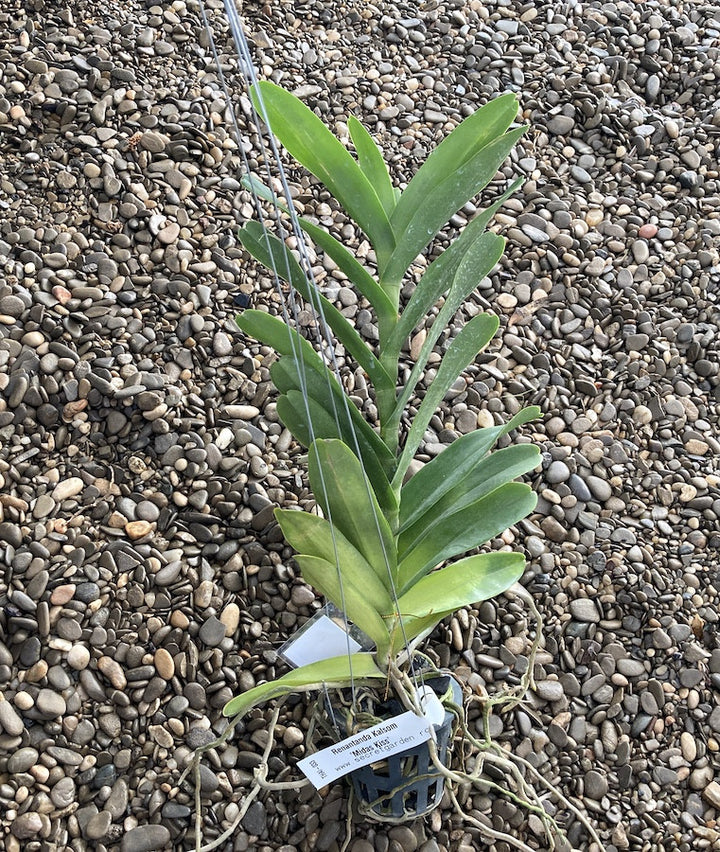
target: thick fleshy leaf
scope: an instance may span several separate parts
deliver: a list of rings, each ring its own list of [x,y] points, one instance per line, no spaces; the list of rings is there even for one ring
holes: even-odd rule
[[[309,448],[316,438],[339,439],[346,443],[353,439],[353,435],[348,433],[347,422],[338,424],[326,407],[314,398],[295,390],[291,390],[278,398],[277,409],[279,417],[300,443]],[[361,459],[378,501],[387,518],[396,517],[398,508],[397,498],[390,485],[382,465],[371,446],[360,431],[356,431],[354,436],[357,440]]]
[[[395,466],[395,457],[355,406],[343,394],[337,382],[329,383],[314,371],[300,372],[297,362],[287,355],[271,366],[271,376],[280,393],[288,393],[292,390],[296,390],[325,409],[328,416],[332,417],[338,427],[330,434],[324,434],[316,430],[317,436],[325,438],[336,437],[340,438],[355,452],[359,454],[374,485],[379,489],[381,484],[375,478],[374,469],[379,466],[386,476],[393,473]],[[370,463],[373,468],[373,473],[367,468]]]
[[[377,315],[380,329],[393,329],[397,319],[397,311],[388,297],[374,278],[342,244],[323,228],[300,216],[298,220],[301,227],[322,250],[333,260],[354,286],[371,304]],[[258,197],[270,202],[288,214],[289,210],[266,185],[253,176],[244,175],[241,182],[244,186],[255,193]]]
[[[279,354],[290,356],[302,365],[303,373],[311,370],[319,374],[329,386],[334,386],[341,392],[340,387],[335,377],[309,342],[280,319],[262,311],[249,309],[236,316],[236,323],[239,328],[257,340],[275,349]]]
[[[491,180],[526,128],[518,128],[507,133],[484,147],[461,166],[449,166],[444,179],[417,209],[404,231],[397,230],[397,247],[386,265],[380,265],[380,273],[384,288],[393,299],[394,295],[387,291],[397,283],[398,287],[408,267],[453,215],[469,200],[479,193]],[[394,214],[393,220],[402,202],[403,194]]]
[[[359,685],[366,681],[386,680],[387,676],[376,664],[374,654],[360,652],[353,655],[335,657],[294,669],[276,680],[261,684],[231,699],[223,708],[223,716],[232,717],[243,715],[258,704],[293,693],[299,693],[319,690],[323,688],[344,688],[353,682]]]
[[[455,380],[482,349],[490,342],[500,324],[496,316],[486,314],[481,314],[472,318],[461,330],[451,343],[432,382],[428,388],[411,426],[392,482],[393,486],[399,486],[422,440],[426,429],[439,404]]]
[[[537,502],[537,496],[528,485],[512,481],[428,528],[423,536],[414,541],[408,552],[398,548],[398,580],[400,595],[410,589],[419,579],[438,565],[484,543],[528,515],[534,508]]]
[[[379,613],[385,612],[390,606],[390,595],[383,582],[359,551],[353,546],[334,524],[323,518],[306,512],[291,510],[275,509],[275,516],[287,541],[299,554],[317,557],[330,563],[335,571],[337,565],[343,577],[350,585],[357,584],[367,603]],[[353,615],[348,611],[347,616],[353,620]]]
[[[442,331],[447,328],[460,305],[466,301],[468,295],[493,268],[501,257],[505,243],[504,239],[494,234],[484,233],[470,247],[458,265],[455,274],[452,285],[443,305],[429,330],[407,381],[391,415],[390,421],[395,429],[421,377],[426,364]]]
[[[379,149],[366,129],[355,117],[351,116],[348,122],[348,130],[357,154],[359,166],[375,190],[389,219],[396,204],[396,195],[385,162]]]
[[[449,174],[465,163],[475,154],[504,133],[517,115],[518,103],[515,94],[505,94],[491,101],[466,118],[434,149],[406,187],[392,215],[392,221],[398,233],[403,233],[419,210],[432,200],[438,188]]]
[[[475,502],[496,489],[537,467],[540,462],[540,451],[537,446],[529,444],[519,444],[492,453],[484,458],[479,458],[466,477],[436,500],[414,523],[404,528],[400,536],[400,551],[405,552],[420,538],[431,525],[440,524],[446,518]]]
[[[347,563],[341,573],[335,564],[325,559],[304,554],[298,554],[295,558],[300,567],[304,580],[317,589],[325,598],[333,603],[346,614],[347,618],[367,634],[375,642],[380,658],[387,651],[389,644],[388,629],[384,620],[375,608],[370,603],[363,589],[362,565],[353,566]]]
[[[336,422],[328,411],[310,398],[297,391],[291,391],[280,396],[277,401],[277,412],[281,421],[304,447],[309,447],[316,437],[337,437],[339,430]]]
[[[375,249],[379,263],[384,263],[392,253],[395,243],[390,223],[376,192],[351,154],[316,115],[298,98],[278,86],[267,81],[262,81],[251,88],[251,95],[259,114],[291,155],[322,182],[369,238]]]
[[[391,582],[396,566],[396,550],[394,538],[389,525],[379,506],[369,480],[355,454],[341,440],[316,440],[309,450],[309,479],[313,493],[324,514],[364,557],[388,590],[392,588]]]
[[[389,339],[382,352],[389,362],[397,359],[405,341],[416,327],[427,315],[431,307],[451,288],[459,263],[476,240],[480,239],[490,220],[506,201],[522,184],[522,180],[518,179],[491,205],[474,217],[468,224],[457,239],[435,260],[429,265],[415,289]]]
[[[421,468],[402,488],[399,519],[401,532],[420,518],[431,506],[472,473],[475,467],[501,436],[540,416],[540,407],[530,406],[521,410],[503,426],[483,428],[462,436],[447,447],[443,452]]]
[[[287,280],[327,323],[346,350],[367,373],[377,391],[395,395],[395,381],[389,376],[353,326],[336,307],[317,291],[310,282],[295,258],[278,238],[267,233],[261,224],[256,222],[249,222],[239,233],[240,239],[247,250],[259,261]]]
[[[338,266],[361,295],[369,301],[376,313],[380,328],[392,330],[397,322],[397,309],[386,293],[370,274],[344,246],[329,233],[306,219],[301,218],[300,223],[302,228],[311,238]]]
[[[409,641],[435,626],[444,618],[464,606],[490,599],[505,591],[522,576],[525,566],[525,559],[521,553],[495,552],[487,554],[473,555],[422,577],[398,599],[398,610],[402,616],[404,641]],[[391,653],[399,650],[395,641]]]

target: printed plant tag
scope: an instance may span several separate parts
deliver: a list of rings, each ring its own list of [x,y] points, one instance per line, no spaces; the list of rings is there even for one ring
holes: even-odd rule
[[[298,762],[298,766],[314,786],[319,789],[349,772],[411,748],[430,739],[433,730],[427,719],[409,711],[398,716],[391,718],[307,757]]]

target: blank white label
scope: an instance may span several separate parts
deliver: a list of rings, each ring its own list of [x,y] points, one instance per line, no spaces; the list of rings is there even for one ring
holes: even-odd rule
[[[314,786],[319,789],[349,772],[411,748],[430,739],[433,730],[427,719],[409,711],[398,716],[391,718],[307,757],[298,762],[298,766]]]
[[[348,655],[348,645],[351,655],[361,650],[361,645],[357,642],[340,626],[327,615],[323,615],[283,648],[283,656],[293,665],[298,667],[334,657]]]

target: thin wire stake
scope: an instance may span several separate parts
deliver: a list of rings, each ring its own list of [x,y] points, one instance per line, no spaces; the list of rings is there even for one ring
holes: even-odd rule
[[[304,236],[292,200],[290,189],[260,90],[255,88],[259,111],[250,98],[250,110],[253,122],[259,131],[261,118],[270,131],[268,135],[272,156],[287,204],[292,231],[303,270],[310,283],[310,309],[313,317],[320,349],[330,361],[333,372],[342,388],[342,379],[334,349],[332,333],[325,319]],[[248,44],[234,2],[223,0],[229,25],[234,39],[241,70],[251,86],[258,81]],[[246,173],[251,174],[237,118],[224,74],[219,59],[215,43],[204,6],[201,0],[201,12],[230,114]],[[380,531],[378,514],[373,509],[373,520],[382,549],[395,609],[395,615],[405,648],[409,647],[394,579]],[[299,327],[297,303],[290,276],[289,255],[286,246],[286,233],[282,224],[280,209],[276,202],[273,212],[286,259],[284,277],[289,283],[289,302],[295,327]],[[291,343],[299,368],[300,387],[303,395],[311,440],[315,439],[309,410],[305,368],[302,351],[297,352],[292,336]],[[342,573],[339,568],[333,520],[328,506],[328,520],[330,524],[343,612],[347,628],[347,621]],[[355,453],[360,458],[359,441],[350,415],[348,398],[343,393],[342,401]],[[265,228],[265,239],[278,292],[283,297],[283,289]],[[269,159],[261,133],[259,137],[268,183],[272,184]],[[253,185],[250,186],[259,220],[263,222],[263,209]],[[348,636],[347,643],[353,703],[355,707],[355,686],[352,671],[352,662]],[[339,417],[334,396],[330,393],[334,417],[340,433]],[[373,492],[363,468],[363,479],[368,497]],[[410,672],[417,689],[418,683],[415,667],[410,659]],[[290,324],[284,299],[282,309],[285,322]],[[324,490],[324,476],[321,467],[319,473]]]
[[[249,161],[242,142],[242,136],[227,82],[220,63],[216,45],[203,0],[200,4],[202,18],[227,104],[236,138],[246,172],[250,174]],[[236,45],[241,66],[252,82],[257,80],[249,54],[249,49],[234,7],[225,0],[225,8]],[[294,337],[290,335],[292,349],[299,367],[298,372],[311,441],[315,440],[314,431],[309,409],[304,359],[301,347],[296,348]],[[266,248],[271,259],[273,276],[276,289],[281,297],[283,318],[287,325],[291,325],[279,272],[276,268],[267,233],[265,228]],[[289,205],[292,220],[294,211],[287,181],[282,163],[271,133],[269,133],[274,162],[278,170]],[[346,609],[342,575],[339,569],[339,560],[334,526],[330,512],[328,512],[342,605],[344,614]],[[259,117],[250,99],[250,104],[269,181],[272,179],[267,151],[260,130]],[[286,279],[290,285],[288,299],[293,316],[295,329],[299,328],[299,314],[290,276],[288,257],[286,253]],[[346,629],[346,644],[353,702],[354,707],[356,691],[353,671],[349,629]],[[282,225],[280,209],[275,205],[274,214],[283,247],[285,244],[286,234]],[[251,190],[259,221],[263,223],[263,209],[256,191]],[[305,259],[308,255],[301,235],[297,245],[302,245]],[[340,384],[342,378],[334,365]]]
[[[289,186],[262,97],[261,90],[256,90],[261,117],[269,130],[269,139],[288,209],[289,216],[301,261],[301,265],[311,284],[310,291],[311,298],[310,305],[316,327],[322,331],[333,370],[341,386],[342,380],[337,362],[330,329],[325,318],[322,304],[317,296],[318,290],[308,253],[304,234],[293,205]],[[231,30],[245,61],[245,73],[253,84],[257,82],[257,78],[247,42],[233,0],[224,0]],[[404,646],[408,647],[408,641],[399,605],[399,598],[381,532],[379,520],[373,507],[373,519],[380,544],[391,588],[391,593]],[[356,455],[361,458],[358,437],[350,416],[348,399],[343,395],[343,402]],[[364,485],[369,498],[373,493],[364,468],[362,470]],[[416,678],[415,667],[410,660],[412,677]],[[251,103],[254,116],[258,115]],[[342,581],[339,577],[342,595]]]

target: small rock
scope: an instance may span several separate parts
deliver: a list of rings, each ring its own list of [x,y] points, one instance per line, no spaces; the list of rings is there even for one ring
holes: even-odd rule
[[[129,521],[125,526],[125,531],[129,538],[133,540],[141,539],[152,532],[153,526],[150,522],[143,520]]]
[[[156,852],[170,848],[170,842],[171,838],[169,830],[163,825],[141,825],[129,830],[124,836],[121,843],[121,852]]]
[[[705,788],[702,792],[702,797],[713,807],[720,810],[720,784],[719,782],[712,780]]]
[[[585,776],[584,783],[585,795],[594,800],[598,801],[606,795],[608,791],[608,781],[601,773],[595,770],[589,770]]]
[[[570,613],[575,620],[586,623],[596,623],[600,621],[600,615],[594,601],[588,598],[578,598],[570,601],[569,605]]]
[[[52,499],[58,503],[76,496],[81,493],[85,486],[84,481],[79,477],[71,477],[59,483],[54,489],[51,495]]]

